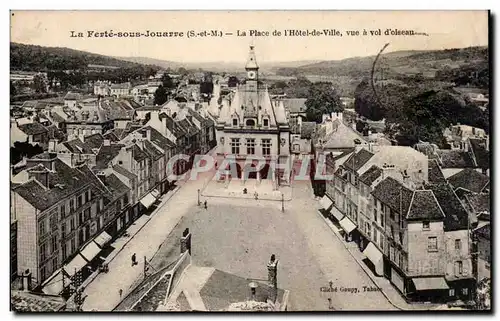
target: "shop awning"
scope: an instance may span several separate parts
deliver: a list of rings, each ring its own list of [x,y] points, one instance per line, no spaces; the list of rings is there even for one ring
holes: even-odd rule
[[[321,198],[320,203],[323,209],[328,209],[332,204],[333,203],[327,195],[324,195],[322,199]]]
[[[344,217],[343,219],[339,221],[339,222],[341,226],[344,230],[345,232],[349,234],[350,233],[355,229],[356,229],[356,225],[347,217]]]
[[[155,189],[151,191],[151,194],[157,199],[159,198],[160,194],[160,192],[156,189]]]
[[[53,295],[59,295],[63,290],[63,273],[61,269],[57,269],[42,285],[42,292],[46,294]],[[65,285],[68,286],[70,282],[70,281],[66,276]]]
[[[413,278],[412,280],[414,284],[417,291],[430,290],[445,290],[449,289],[449,287],[443,277],[433,277],[429,278]]]
[[[91,261],[93,259],[101,252],[101,248],[98,247],[96,243],[92,241],[86,245],[80,253],[87,261]]]
[[[156,200],[152,193],[148,193],[147,195],[140,200],[140,203],[144,205],[147,208],[151,207],[151,206]]]
[[[344,218],[344,214],[339,211],[335,206],[333,206],[330,212],[339,222]]]
[[[104,230],[100,235],[95,238],[94,241],[95,242],[102,248],[113,238],[106,232]]]
[[[63,267],[64,271],[70,276],[73,276],[75,273],[75,269],[77,273],[79,271],[87,264],[87,262],[84,258],[84,257],[79,254],[77,254],[68,264]]]
[[[375,267],[375,272],[376,270],[377,275],[382,276],[384,272],[383,267],[383,254],[371,241],[362,253],[372,262]]]

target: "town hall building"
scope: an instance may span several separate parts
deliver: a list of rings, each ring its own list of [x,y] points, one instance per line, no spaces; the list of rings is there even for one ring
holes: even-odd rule
[[[269,95],[267,87],[259,79],[259,67],[256,60],[254,46],[250,46],[249,56],[245,67],[246,73],[246,79],[237,88],[233,95],[229,97],[229,101],[221,103],[219,114],[216,127],[218,164],[220,165],[223,158],[232,157],[236,159],[238,178],[259,179],[274,179],[278,177],[288,183],[290,177],[282,177],[284,171],[279,169],[290,161],[290,129],[283,104],[274,104]],[[248,176],[244,177],[244,166],[255,166],[264,159],[267,164],[255,172],[249,171]],[[276,172],[270,171],[273,167],[271,162],[276,162]],[[253,165],[246,162],[249,157],[255,160]]]

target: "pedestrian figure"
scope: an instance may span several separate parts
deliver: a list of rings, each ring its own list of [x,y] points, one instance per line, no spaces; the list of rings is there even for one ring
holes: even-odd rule
[[[204,204],[204,208],[207,209],[207,202],[205,199]]]
[[[132,266],[133,266],[137,264],[136,259],[136,253],[133,254],[131,260],[132,258]]]
[[[258,200],[258,194],[256,191],[254,194],[255,200]]]
[[[119,293],[120,299],[121,299],[123,291],[122,289],[119,289]]]

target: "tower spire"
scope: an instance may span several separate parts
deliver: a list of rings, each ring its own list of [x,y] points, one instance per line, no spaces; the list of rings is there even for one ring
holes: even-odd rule
[[[247,70],[253,70],[257,71],[259,67],[258,66],[254,49],[253,40],[250,46],[249,54],[248,59],[245,68]]]

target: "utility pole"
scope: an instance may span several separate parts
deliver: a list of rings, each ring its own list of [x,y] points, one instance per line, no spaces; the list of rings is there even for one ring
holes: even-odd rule
[[[284,195],[285,194],[281,193],[282,199],[282,212],[284,212]]]
[[[200,189],[198,189],[197,191],[198,195],[197,193],[198,197],[197,203],[199,207],[200,205]]]
[[[143,270],[144,280],[146,277],[147,263],[146,256],[144,256],[144,265]]]

